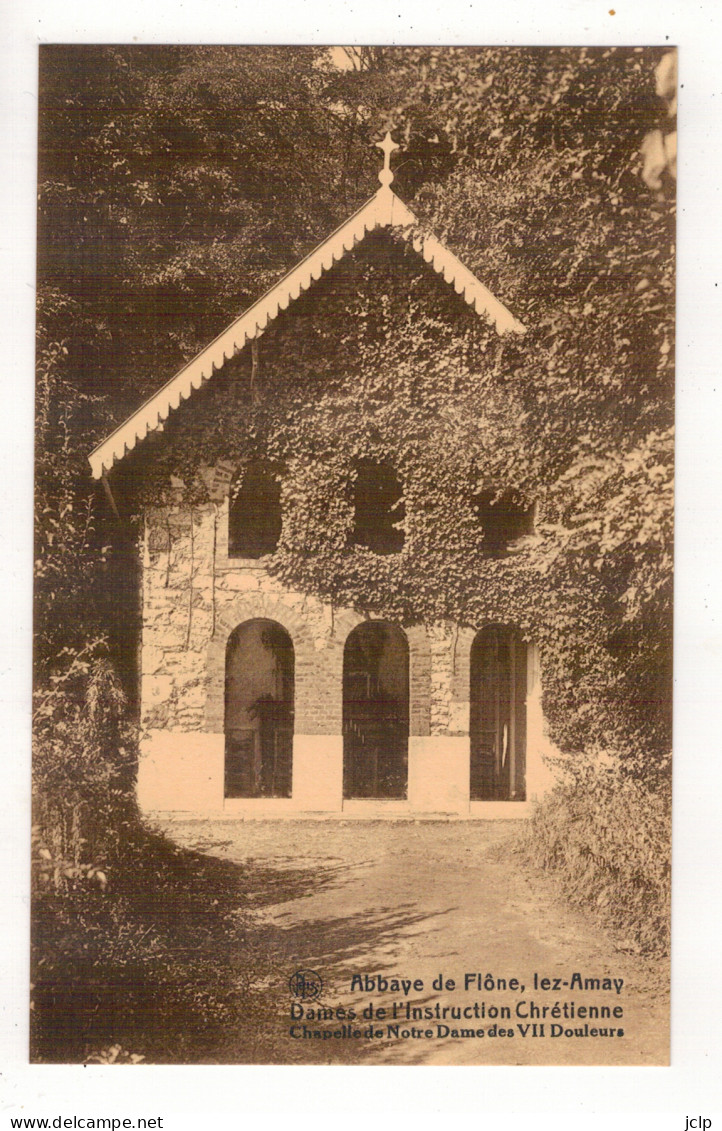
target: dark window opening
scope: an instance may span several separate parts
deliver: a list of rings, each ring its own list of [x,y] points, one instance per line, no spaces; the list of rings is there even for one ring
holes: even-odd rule
[[[368,460],[361,460],[356,464],[355,501],[355,520],[353,540],[356,545],[366,546],[377,554],[389,554],[401,552],[404,542],[404,531],[398,527],[405,517],[405,507],[401,485],[393,469],[388,465]]]
[[[472,501],[472,505],[482,527],[484,535],[484,549],[486,553],[497,556],[503,554],[511,543],[523,536],[533,533],[534,507],[522,501],[510,491],[499,496],[494,490],[485,490],[476,495]]]
[[[409,653],[405,635],[398,627],[380,622],[365,622],[353,630],[346,641],[343,666],[343,780],[344,798],[404,799],[407,794],[409,718]]]
[[[294,713],[294,648],[288,633],[278,623],[264,619],[255,619],[239,626],[229,637],[226,654],[225,701],[225,798],[290,797],[292,784],[292,756]]]
[[[228,552],[229,556],[256,559],[274,552],[280,537],[282,525],[281,500],[281,488],[278,468],[266,460],[248,464],[241,479],[237,480],[230,492]]]
[[[517,630],[503,626],[488,626],[478,633],[472,645],[471,655],[470,738],[471,769],[470,794],[472,800],[525,800],[526,709],[527,687],[527,647]]]

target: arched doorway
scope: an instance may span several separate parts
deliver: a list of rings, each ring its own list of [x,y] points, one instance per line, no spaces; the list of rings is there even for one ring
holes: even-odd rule
[[[225,797],[291,797],[294,699],[294,650],[290,636],[282,626],[271,620],[258,618],[241,624],[230,635],[226,651],[225,704]]]
[[[470,795],[472,800],[525,800],[526,710],[527,684],[527,647],[517,630],[506,626],[491,625],[482,629],[476,636],[471,648],[470,741],[471,768]]]
[[[344,794],[347,799],[357,798],[402,799],[407,796],[409,716],[409,655],[406,637],[402,630],[391,624],[374,621],[358,625],[348,636],[344,650],[343,689]]]

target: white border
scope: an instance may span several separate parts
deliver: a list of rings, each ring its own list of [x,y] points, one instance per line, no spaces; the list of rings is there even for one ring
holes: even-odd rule
[[[722,1115],[720,1072],[720,917],[717,890],[722,861],[717,815],[722,778],[716,705],[720,680],[721,625],[719,492],[720,380],[715,334],[722,283],[719,252],[720,140],[719,104],[722,100],[719,8],[711,0],[684,7],[661,0],[563,0],[555,6],[515,0],[492,6],[452,0],[422,6],[420,0],[364,0],[363,5],[301,2],[267,6],[207,0],[130,0],[112,5],[76,0],[29,0],[4,7],[0,53],[4,228],[0,277],[11,347],[4,373],[0,489],[3,523],[2,645],[0,702],[6,738],[1,863],[7,882],[3,902],[4,936],[0,959],[5,988],[0,1036],[2,1116],[78,1113],[165,1115],[164,1129],[239,1126],[252,1111],[288,1114],[304,1124],[312,1113],[314,1126],[365,1126],[380,1113],[404,1112],[415,1125],[440,1124],[440,1114],[468,1113],[475,1128],[498,1122],[512,1129],[534,1127],[611,1127],[602,1113],[615,1112],[613,1127],[685,1129],[686,1116],[706,1115],[718,1129]],[[38,42],[169,42],[360,42],[667,44],[680,46],[680,201],[677,561],[676,732],[673,1066],[668,1069],[479,1068],[408,1069],[104,1068],[26,1065],[28,763],[30,586],[36,71]]]

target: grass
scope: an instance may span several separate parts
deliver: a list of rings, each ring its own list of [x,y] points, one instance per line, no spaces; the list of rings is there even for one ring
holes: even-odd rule
[[[85,880],[58,892],[47,885],[36,891],[33,921],[33,998],[30,1059],[37,1062],[88,1062],[211,1063],[221,1059],[237,1063],[272,1063],[278,1043],[278,980],[287,976],[262,930],[252,923],[247,911],[249,893],[271,883],[275,899],[294,898],[308,883],[303,871],[284,875],[281,889],[278,877],[182,849],[139,826],[122,864],[109,874],[106,889]]]
[[[590,762],[558,786],[537,807],[521,839],[520,850],[528,863],[545,871],[570,904],[587,912],[609,933],[619,949],[656,958],[669,955],[671,887],[671,794],[667,778],[650,786],[624,774],[619,767]]]

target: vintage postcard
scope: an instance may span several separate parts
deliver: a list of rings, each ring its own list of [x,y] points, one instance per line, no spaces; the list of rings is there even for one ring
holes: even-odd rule
[[[50,1064],[668,1065],[669,1057],[676,53],[673,47],[368,47],[48,44],[39,48],[34,803],[31,1062]]]

